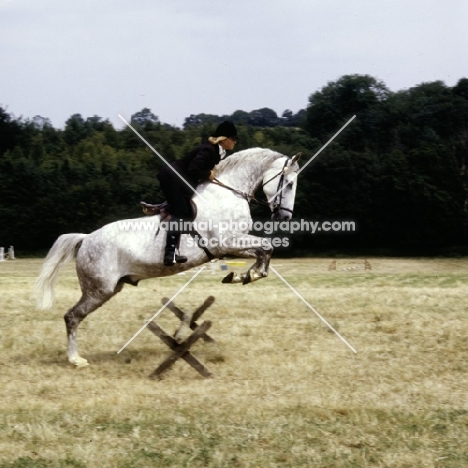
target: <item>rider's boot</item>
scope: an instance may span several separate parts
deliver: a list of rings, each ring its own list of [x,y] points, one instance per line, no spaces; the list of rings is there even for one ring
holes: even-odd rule
[[[176,248],[178,245],[181,236],[181,232],[173,232],[169,230],[166,237],[166,243],[164,257],[164,266],[173,266],[174,262],[179,263],[184,263],[187,261],[187,257],[178,255],[175,252]]]

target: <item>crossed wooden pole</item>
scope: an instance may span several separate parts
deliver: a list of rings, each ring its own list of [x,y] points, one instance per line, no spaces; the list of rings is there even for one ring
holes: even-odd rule
[[[153,372],[149,378],[160,378],[161,374],[168,369],[180,358],[184,360],[204,377],[209,379],[214,375],[190,352],[190,348],[201,338],[206,342],[216,342],[206,333],[211,326],[211,321],[206,321],[199,325],[196,322],[209,307],[214,303],[215,299],[213,296],[209,296],[200,307],[199,307],[192,313],[187,313],[176,307],[174,303],[169,303],[169,298],[162,298],[163,305],[167,304],[167,308],[172,311],[181,322],[179,327],[173,337],[168,334],[154,321],[147,324],[148,328],[157,336],[173,351]],[[187,338],[183,337],[189,329],[193,331]]]

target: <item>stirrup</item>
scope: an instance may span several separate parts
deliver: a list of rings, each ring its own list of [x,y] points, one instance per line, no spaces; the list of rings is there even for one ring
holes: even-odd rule
[[[170,259],[166,257],[165,257],[163,262],[164,264],[164,266],[172,266],[176,263],[183,263],[187,262],[188,258],[184,256],[180,256],[176,254],[175,254],[173,258],[174,259]]]

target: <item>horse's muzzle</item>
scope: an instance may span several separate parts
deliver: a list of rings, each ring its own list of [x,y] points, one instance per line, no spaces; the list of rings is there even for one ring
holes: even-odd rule
[[[272,213],[271,218],[273,220],[284,221],[288,221],[292,218],[291,214],[282,210],[277,210]]]

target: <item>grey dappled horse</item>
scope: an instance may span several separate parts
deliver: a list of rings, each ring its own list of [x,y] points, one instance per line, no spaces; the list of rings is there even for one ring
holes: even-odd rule
[[[54,301],[54,288],[61,266],[76,257],[76,268],[82,295],[80,299],[64,316],[68,339],[68,360],[78,366],[86,365],[87,361],[79,356],[76,339],[80,322],[121,290],[126,282],[135,286],[142,279],[173,275],[208,262],[207,254],[188,233],[182,235],[178,251],[189,259],[186,263],[163,266],[165,237],[164,224],[158,215],[154,216],[113,222],[89,234],[73,233],[61,235],[56,241],[47,255],[37,282],[37,306],[41,309],[50,308]],[[267,276],[269,263],[273,249],[269,239],[248,235],[251,219],[249,202],[256,189],[262,185],[272,213],[272,219],[287,220],[291,219],[297,185],[298,159],[300,155],[291,158],[267,149],[255,148],[236,153],[223,160],[216,167],[216,178],[219,183],[205,182],[199,185],[193,199],[198,211],[194,223],[200,236],[204,239],[210,253],[216,258],[229,255],[247,258],[255,258],[256,262],[243,274],[229,274],[222,282],[247,283]]]

